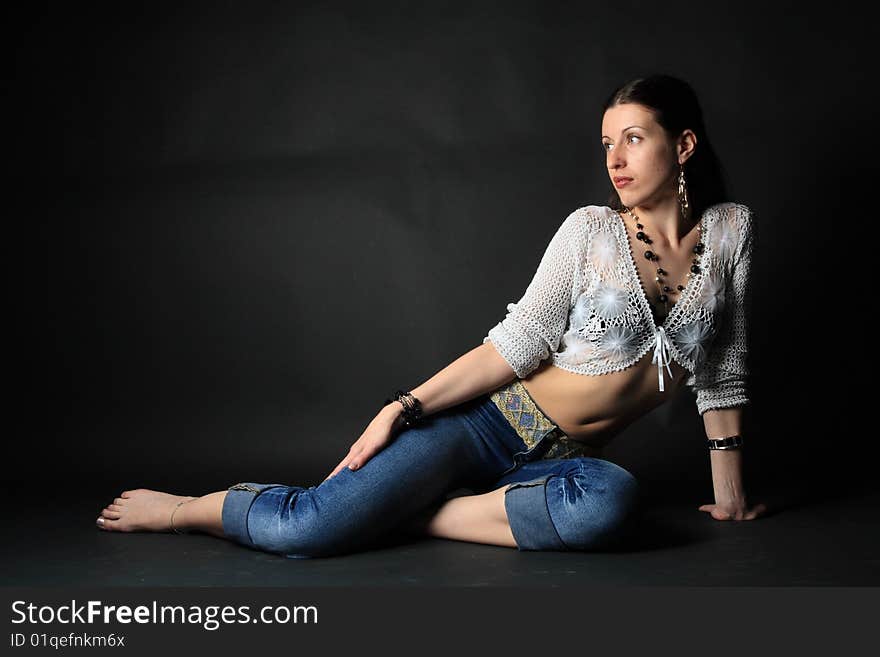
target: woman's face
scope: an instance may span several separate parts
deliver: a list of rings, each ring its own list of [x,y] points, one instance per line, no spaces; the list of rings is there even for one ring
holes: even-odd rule
[[[631,208],[641,205],[652,205],[676,193],[679,160],[674,143],[654,119],[652,111],[644,106],[636,104],[621,104],[610,108],[605,112],[602,123],[602,141],[606,154],[606,165],[609,176],[624,206]],[[629,178],[623,186],[617,177]]]

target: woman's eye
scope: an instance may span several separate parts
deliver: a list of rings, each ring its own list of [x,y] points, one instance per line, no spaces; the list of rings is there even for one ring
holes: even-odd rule
[[[627,140],[630,140],[634,138],[640,140],[643,138],[639,135],[633,134],[631,134],[627,136]],[[608,151],[609,147],[613,147],[613,144],[607,143],[603,143],[603,150]]]

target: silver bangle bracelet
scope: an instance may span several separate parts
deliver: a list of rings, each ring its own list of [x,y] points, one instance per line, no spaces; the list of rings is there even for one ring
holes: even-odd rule
[[[709,447],[710,450],[722,450],[739,448],[743,445],[743,441],[741,435],[735,435],[718,439],[708,439]]]

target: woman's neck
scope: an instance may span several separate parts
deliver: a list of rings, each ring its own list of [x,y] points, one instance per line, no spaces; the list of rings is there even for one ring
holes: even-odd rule
[[[673,197],[655,203],[639,205],[630,209],[633,213],[646,228],[652,240],[656,239],[660,241],[661,246],[667,246],[673,249],[679,248],[682,242],[691,232],[695,223],[690,219],[686,221],[682,218],[680,205],[677,198]]]

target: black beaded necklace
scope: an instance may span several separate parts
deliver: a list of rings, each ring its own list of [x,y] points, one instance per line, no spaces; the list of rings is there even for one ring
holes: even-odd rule
[[[667,293],[672,292],[672,288],[665,284],[661,277],[669,273],[658,266],[656,270],[655,281],[657,283],[660,293],[657,298],[659,302],[663,303],[667,314],[669,313],[669,307],[668,302],[669,298]],[[697,228],[700,233],[700,238],[697,244],[693,247],[694,257],[689,271],[685,277],[690,278],[692,274],[700,273],[699,256],[704,252],[704,245],[702,239],[702,225],[698,224]],[[648,245],[652,244],[652,241],[643,230],[644,226],[638,221],[638,216],[634,214],[630,208],[624,207],[625,212],[629,214],[633,219],[638,230],[635,237]],[[659,262],[659,257],[652,250],[645,250],[644,257],[650,261]],[[684,285],[679,284],[676,291],[680,292],[686,289]]]

